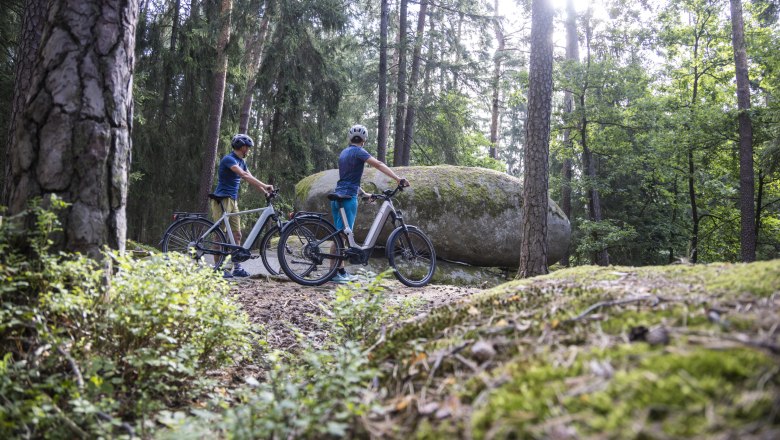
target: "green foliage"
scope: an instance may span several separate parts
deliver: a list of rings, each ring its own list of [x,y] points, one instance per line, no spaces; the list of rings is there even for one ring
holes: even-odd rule
[[[48,254],[49,235],[57,229],[55,213],[34,208],[37,230],[21,235],[14,227],[25,215],[6,220],[0,229],[0,329],[3,357],[0,366],[0,437],[17,436],[63,438],[107,436],[132,433],[135,421],[163,408],[179,405],[200,394],[211,385],[203,379],[204,371],[229,365],[248,353],[250,346],[248,319],[226,295],[229,287],[213,270],[196,267],[187,256],[157,255],[139,260],[109,252],[101,263],[80,255]],[[21,255],[13,243],[29,238],[35,256]]]
[[[620,246],[627,246],[630,242],[636,238],[637,234],[631,225],[618,225],[616,221],[608,220],[597,222],[584,219],[578,219],[579,231],[580,236],[578,236],[576,252],[583,261],[587,261],[590,255],[605,249],[611,249]]]
[[[316,345],[308,341],[304,335],[300,335],[301,350],[294,354],[277,351],[268,354],[264,361],[265,379],[260,383],[254,378],[247,380],[251,387],[240,393],[241,403],[225,411],[215,405],[211,411],[196,411],[193,419],[182,415],[169,418],[170,431],[164,437],[179,438],[183,436],[208,437],[218,436],[241,439],[260,438],[339,438],[361,434],[359,419],[375,410],[376,392],[371,385],[379,372],[370,362],[373,345],[384,341],[384,327],[409,317],[416,304],[407,303],[393,304],[387,301],[384,279],[389,275],[388,271],[375,277],[362,276],[360,281],[338,287],[332,301],[322,306],[324,315],[321,319],[327,338],[322,344]]]
[[[378,338],[385,327],[390,325],[398,319],[402,319],[413,306],[406,304],[396,305],[388,304],[385,294],[388,290],[383,280],[390,275],[392,271],[388,270],[374,277],[362,275],[364,281],[346,286],[339,286],[335,292],[335,297],[327,306],[323,306],[325,313],[321,320],[329,331],[329,337],[333,343],[340,344],[352,341],[359,341],[366,345],[373,344]]]

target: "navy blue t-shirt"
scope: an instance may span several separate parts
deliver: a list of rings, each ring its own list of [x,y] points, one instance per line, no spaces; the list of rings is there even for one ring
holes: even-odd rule
[[[364,169],[364,165],[367,160],[372,157],[364,148],[353,145],[350,145],[342,151],[339,157],[339,175],[340,179],[337,184],[335,192],[342,195],[357,196],[358,190]]]
[[[223,157],[220,162],[218,170],[218,183],[216,188],[214,194],[220,197],[229,197],[237,201],[240,182],[242,178],[231,169],[234,165],[238,165],[242,170],[247,171],[246,162],[233,152],[231,152]]]

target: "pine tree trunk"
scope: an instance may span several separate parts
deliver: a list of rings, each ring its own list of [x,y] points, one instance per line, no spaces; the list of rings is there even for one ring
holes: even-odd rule
[[[13,143],[9,148],[11,159],[9,211],[14,214],[24,210],[28,201],[36,197],[57,196],[71,205],[60,213],[63,232],[54,248],[80,252],[95,258],[100,257],[104,245],[124,251],[126,234],[126,208],[131,148],[132,104],[132,78],[134,63],[135,33],[138,16],[138,1],[81,0],[49,3],[43,34],[31,82],[28,104],[19,121]]]
[[[216,68],[212,80],[212,89],[209,124],[199,190],[198,204],[202,212],[206,212],[208,201],[208,195],[212,188],[219,141],[220,126],[224,99],[228,61],[226,50],[229,42],[232,5],[232,0],[222,0],[220,15],[220,33],[217,44],[217,57]]]
[[[521,252],[518,277],[525,278],[548,273],[547,260],[548,167],[552,89],[552,75],[553,53],[552,39],[554,11],[548,0],[533,0],[532,9],[532,21],[530,42],[531,46],[529,69],[528,115],[526,127],[526,147],[524,155],[523,208]]]
[[[497,159],[497,153],[499,109],[500,78],[501,72],[501,62],[505,45],[505,40],[499,19],[498,12],[499,2],[495,0],[494,5],[494,31],[497,43],[497,48],[494,55],[494,68],[492,82],[492,94],[491,117],[489,157]]]
[[[744,37],[744,30],[741,0],[730,0],[733,44],[735,64],[739,115],[738,119],[739,125],[740,190],[741,237],[741,256],[743,262],[751,262],[756,260],[756,240],[754,194],[753,145],[752,124],[749,112],[750,108],[750,96],[747,61]]]
[[[563,132],[563,147],[566,155],[561,172],[563,179],[561,186],[561,208],[568,219],[571,220],[571,180],[573,172],[573,165],[570,156],[574,156],[574,142],[571,135],[571,128],[567,125]],[[573,0],[567,0],[566,5],[566,59],[576,63],[580,60],[579,42],[577,38],[577,14],[574,8],[574,4]],[[574,111],[574,95],[570,90],[566,90],[563,95],[563,112],[572,120],[571,116]],[[562,266],[568,266],[571,252],[568,248],[561,259]]]
[[[563,136],[564,153],[566,157],[563,162],[562,167],[561,201],[560,206],[566,216],[571,220],[571,212],[572,208],[571,199],[571,184],[573,172],[573,160],[569,157],[574,155],[573,141],[571,134],[571,129],[567,124]],[[579,58],[578,43],[578,37],[576,25],[576,12],[573,4],[573,0],[567,0],[566,41],[566,59],[573,62],[578,62]],[[570,118],[574,110],[574,99],[573,94],[570,90],[566,90],[564,94],[564,113]],[[568,248],[561,260],[562,266],[569,266],[570,262],[570,251]]]
[[[165,60],[165,66],[164,70],[165,74],[161,108],[159,122],[160,128],[164,127],[168,119],[168,114],[169,110],[171,89],[173,78],[173,62],[176,53],[179,24],[179,17],[181,6],[181,0],[176,0],[173,5],[173,12],[169,52]]]
[[[689,258],[691,263],[697,263],[698,259],[699,219],[696,193],[695,186],[695,175],[694,146],[690,138],[687,145],[688,183],[688,189],[691,213],[692,229],[690,240]],[[699,72],[697,63],[694,68],[691,102],[691,114],[698,102],[698,88]],[[694,41],[694,60],[698,60],[699,38],[697,34]]]
[[[398,52],[399,56],[397,86],[394,147],[393,166],[398,166],[402,165],[404,140],[404,123],[406,111],[406,55],[407,39],[406,35],[407,23],[407,0],[400,0],[399,39],[399,43]]]
[[[428,2],[428,0],[421,0],[417,26],[416,40],[413,54],[412,69],[410,81],[410,91],[416,91],[419,75],[421,56],[421,52]],[[415,99],[419,99],[419,91],[416,96],[409,94],[404,127],[405,134],[403,146],[402,163],[403,166],[408,166],[410,162],[411,147],[413,142],[416,106]]]
[[[11,163],[10,156],[18,122],[25,109],[26,102],[30,88],[42,32],[45,22],[47,0],[27,0],[25,6],[22,21],[21,33],[17,51],[15,77],[9,122],[9,127],[6,140],[6,154],[4,166],[4,172],[2,204],[7,206],[10,198],[9,184],[11,171]]]
[[[266,37],[269,23],[268,2],[266,2],[265,12],[258,30],[251,42],[249,48],[248,73],[248,77],[240,114],[239,133],[247,134],[254,94],[254,90],[257,80],[257,76],[261,66],[263,50],[265,46]]]
[[[381,0],[380,37],[379,81],[378,98],[378,122],[377,145],[377,159],[386,163],[386,149],[388,136],[387,123],[387,113],[388,109],[387,96],[387,58],[388,18],[389,14],[388,5],[388,0]]]
[[[583,170],[589,181],[587,189],[587,196],[590,221],[597,223],[602,221],[602,213],[600,201],[600,195],[596,186],[597,174],[593,152],[589,148],[587,133],[587,126],[589,122],[587,116],[585,95],[589,85],[589,80],[587,72],[590,72],[591,60],[591,55],[590,46],[591,36],[590,9],[585,24],[586,64],[587,64],[585,81],[582,95],[580,95],[580,107],[579,111],[581,115],[580,128],[580,138],[581,136]],[[609,265],[609,257],[607,249],[603,249],[594,253],[591,257],[592,263],[603,266]],[[598,241],[599,237],[594,233],[594,240]]]

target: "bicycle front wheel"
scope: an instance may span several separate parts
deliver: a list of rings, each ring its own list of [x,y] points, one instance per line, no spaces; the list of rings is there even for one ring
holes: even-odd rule
[[[162,240],[162,252],[177,252],[190,255],[198,261],[202,258],[215,269],[220,267],[230,249],[225,246],[226,240],[224,233],[218,228],[212,231],[204,237],[204,233],[213,226],[212,222],[202,218],[184,219],[171,226]]]
[[[388,238],[386,253],[390,265],[394,270],[395,277],[405,285],[411,287],[421,287],[427,285],[432,278],[436,267],[436,260],[435,251],[431,241],[422,231],[413,226],[407,226],[406,231],[401,227],[394,230]]]
[[[314,218],[312,219],[299,219],[290,224],[282,231],[277,251],[280,267],[289,278],[302,285],[311,286],[320,285],[330,280],[338,269],[339,258],[343,253],[343,241],[332,225],[324,220]]]
[[[270,275],[278,275],[282,272],[279,261],[277,250],[280,238],[280,230],[278,226],[275,225],[265,233],[261,241],[259,250],[264,267],[268,271]]]

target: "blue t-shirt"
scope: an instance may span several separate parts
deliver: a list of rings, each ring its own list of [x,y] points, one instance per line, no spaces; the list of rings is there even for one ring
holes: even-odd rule
[[[342,151],[339,157],[339,175],[340,179],[337,184],[335,192],[342,195],[357,196],[358,190],[364,169],[364,165],[367,160],[372,157],[364,148],[353,145],[350,145]]]
[[[242,170],[247,171],[246,162],[233,152],[231,152],[223,157],[220,162],[218,170],[218,182],[214,194],[220,197],[229,197],[237,201],[240,182],[242,178],[231,169],[234,165],[238,165]]]

